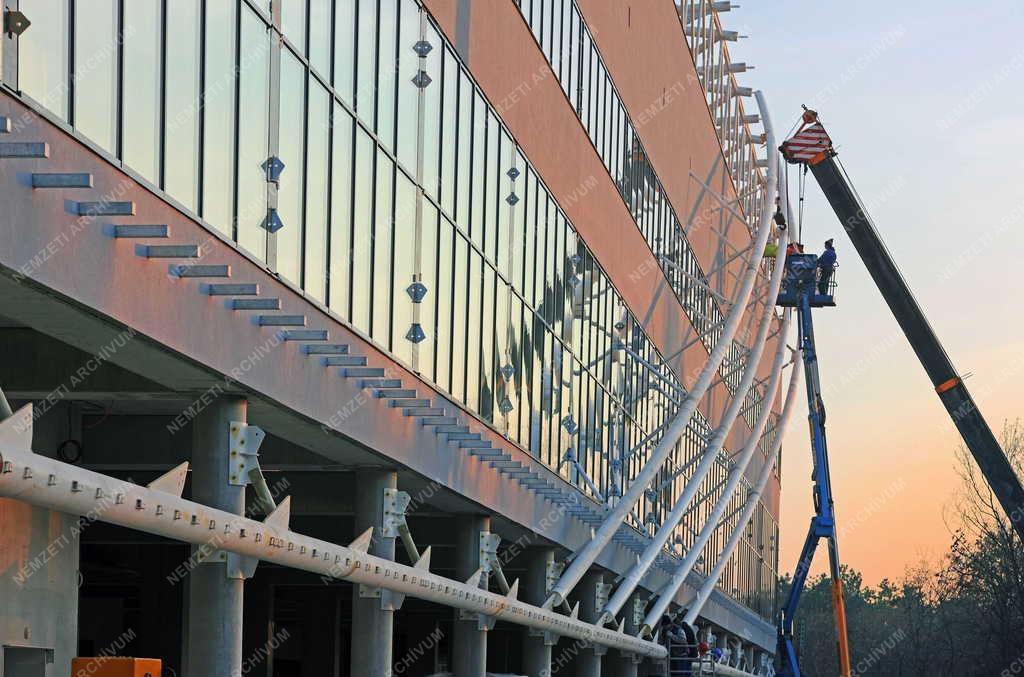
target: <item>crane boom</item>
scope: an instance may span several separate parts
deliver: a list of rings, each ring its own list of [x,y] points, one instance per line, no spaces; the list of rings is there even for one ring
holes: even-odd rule
[[[958,373],[881,239],[870,217],[835,158],[831,142],[813,111],[805,111],[801,129],[781,146],[782,154],[790,163],[807,165],[850,238],[854,246],[921,363],[964,441],[1019,536],[1024,540],[1024,490],[1018,477]]]

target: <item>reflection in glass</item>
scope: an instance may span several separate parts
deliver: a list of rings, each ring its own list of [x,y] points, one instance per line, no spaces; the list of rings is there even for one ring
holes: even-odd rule
[[[378,0],[379,49],[378,62],[378,100],[376,130],[379,139],[385,148],[393,150],[396,125],[397,46],[398,32],[398,0]]]
[[[279,139],[279,156],[285,167],[280,178],[278,190],[278,210],[285,227],[277,231],[277,270],[283,277],[300,284],[301,264],[301,246],[303,235],[303,166],[304,144],[303,133],[305,118],[305,70],[303,65],[288,49],[282,51],[281,68],[280,121],[282,132]]]
[[[480,367],[482,318],[483,263],[480,255],[475,249],[470,248],[469,256],[467,333],[466,340],[467,365],[466,370],[466,405],[474,410],[479,410],[480,380]]]
[[[441,106],[443,93],[442,78],[442,66],[445,50],[441,48],[441,40],[429,23],[423,38],[435,47],[427,56],[425,66],[427,74],[431,79],[431,83],[423,92],[424,119],[422,132],[423,150],[423,172],[422,181],[425,192],[439,200],[438,186],[439,178],[439,164],[442,145],[441,127]]]
[[[357,114],[370,128],[374,128],[376,104],[377,70],[377,50],[376,29],[377,23],[376,0],[359,0],[358,4],[356,38],[356,54],[355,105]]]
[[[220,231],[230,235],[232,226],[232,199],[234,184],[233,158],[234,154],[234,44],[235,28],[234,3],[208,3],[206,8],[205,89],[203,104],[203,158],[202,215],[205,220]]]
[[[68,115],[68,0],[20,0],[20,8],[32,21],[32,29],[19,36],[18,58],[19,84],[23,92],[66,120]]]
[[[468,317],[467,305],[468,303],[467,292],[469,284],[469,256],[470,249],[467,242],[460,232],[454,237],[455,243],[453,295],[452,343],[451,350],[452,379],[451,392],[456,399],[465,401],[465,388],[467,347],[466,336]]]
[[[403,171],[398,171],[396,176],[393,259],[394,294],[393,299],[394,310],[392,320],[392,351],[404,362],[411,365],[414,343],[404,337],[413,323],[413,305],[411,297],[404,291],[414,282],[416,247],[416,224],[417,192],[416,187],[405,175]]]
[[[286,38],[304,55],[306,48],[306,0],[283,0],[281,6],[281,21],[282,31]]]
[[[355,78],[356,16],[357,0],[342,0],[335,3],[334,48],[334,88],[341,99],[347,103],[352,103]]]
[[[199,96],[199,5],[191,0],[167,0],[167,43],[175,46],[175,68],[166,68],[166,92],[164,128],[164,189],[189,209],[196,210],[198,194],[199,120],[200,105]]]
[[[342,318],[350,319],[350,283],[352,211],[352,173],[353,151],[352,147],[353,121],[350,115],[336,102],[334,106],[331,182],[331,209],[329,279],[329,307]]]
[[[268,234],[263,225],[267,215],[267,175],[263,166],[269,155],[268,141],[269,123],[270,33],[264,22],[246,7],[241,16],[241,48],[239,93],[240,97],[239,114],[237,235],[238,244],[265,261]],[[286,165],[285,174],[296,168]]]
[[[116,154],[116,133],[118,121],[117,100],[117,75],[118,29],[116,0],[95,0],[86,6],[81,3],[76,4],[75,15],[75,125],[82,133],[111,154]]]
[[[331,0],[310,0],[309,13],[309,28],[310,32],[309,41],[309,61],[313,67],[326,81],[330,81],[331,53]],[[344,1],[339,4],[345,5],[353,3]]]
[[[456,392],[452,381],[453,365],[451,355],[453,335],[452,314],[452,292],[460,286],[453,278],[453,226],[445,217],[441,217],[438,223],[437,274],[436,296],[437,302],[436,341],[436,366],[437,372],[436,381],[440,387],[452,393]]]
[[[123,161],[153,183],[159,181],[160,77],[161,46],[160,23],[160,0],[135,0],[124,5],[124,47],[124,85],[127,96],[123,97]]]
[[[434,379],[435,375],[434,365],[435,347],[438,340],[437,331],[437,312],[439,296],[447,294],[447,287],[442,288],[437,281],[438,255],[438,209],[427,200],[423,200],[423,213],[420,228],[421,235],[420,280],[427,288],[427,295],[420,304],[420,323],[427,337],[418,345],[418,370],[426,379]]]
[[[374,172],[376,149],[374,141],[357,125],[356,139],[354,203],[352,253],[352,321],[355,326],[366,334],[370,334],[370,306],[372,285],[371,274],[371,259],[373,251],[374,183]]]
[[[420,58],[413,48],[420,38],[420,14],[415,0],[402,0],[400,8],[400,28],[398,40],[398,73],[397,84],[398,100],[397,113],[398,117],[396,154],[400,163],[412,172],[416,171],[419,129],[419,100],[421,92],[425,95],[432,90],[437,91],[441,85],[439,79],[436,87],[432,85],[422,90],[412,83],[420,67]],[[440,51],[435,49],[432,53]]]
[[[309,83],[308,138],[305,231],[305,267],[303,277],[303,287],[307,294],[320,301],[324,301],[326,297],[327,256],[328,252],[327,238],[328,179],[330,116],[330,96],[314,77],[310,76]]]
[[[390,348],[390,334],[392,302],[391,284],[393,241],[393,206],[395,166],[393,162],[382,150],[378,150],[377,157],[375,209],[373,239],[372,329],[370,334],[379,344]]]

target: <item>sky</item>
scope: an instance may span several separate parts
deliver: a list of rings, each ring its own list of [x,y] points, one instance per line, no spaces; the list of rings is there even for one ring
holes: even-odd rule
[[[723,16],[725,27],[751,36],[731,47],[732,59],[756,66],[740,82],[765,92],[780,142],[797,119],[801,103],[818,110],[843,163],[882,236],[959,371],[973,374],[966,382],[997,436],[1005,421],[1024,416],[1024,319],[1018,275],[1024,243],[1024,58],[1024,4],[1017,1],[874,1],[775,0],[747,3]],[[829,450],[843,562],[862,572],[867,583],[896,578],[925,561],[935,565],[948,547],[956,520],[951,501],[957,486],[954,452],[961,440],[922,369],[812,177],[808,176],[802,238],[810,251],[819,251],[823,240],[834,236],[839,256],[837,308],[815,311],[815,328],[828,425]],[[781,571],[793,571],[812,514],[809,445],[803,405],[786,432],[782,473]],[[813,572],[822,572],[828,554],[821,548]],[[792,198],[796,198],[796,176],[791,168]]]

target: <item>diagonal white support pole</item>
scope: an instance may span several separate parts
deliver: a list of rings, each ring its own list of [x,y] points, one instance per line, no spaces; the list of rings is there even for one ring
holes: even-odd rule
[[[604,521],[575,557],[558,582],[545,603],[545,608],[559,607],[614,536],[627,514],[643,495],[660,470],[687,428],[690,418],[708,389],[727,351],[738,328],[759,271],[761,256],[772,230],[773,205],[766,204],[761,216],[760,227],[756,234],[756,244],[748,260],[743,281],[737,290],[737,295],[721,337],[705,363],[691,391],[684,400],[677,415],[646,463],[615,507],[608,511]],[[768,172],[768,195],[777,193],[777,161],[770,164]],[[774,148],[774,139],[767,118],[767,108],[762,94],[758,91],[758,99],[770,143]]]
[[[636,563],[624,577],[621,584],[605,607],[601,621],[606,622],[613,619],[629,596],[647,573],[676,528],[714,464],[744,404],[745,398],[753,383],[762,357],[766,341],[775,319],[774,304],[766,304],[762,312],[757,333],[739,384],[714,434],[704,450],[700,462],[668,515]],[[780,340],[771,370],[772,397],[782,370],[786,353],[785,341]],[[769,285],[769,298],[776,297],[781,284],[784,266],[775,266]],[[767,420],[767,412],[753,432],[751,446],[755,445]],[[778,240],[780,248],[785,249],[788,230],[782,230]],[[784,322],[788,323],[790,317],[787,312]],[[736,477],[737,485],[742,474]]]
[[[771,406],[766,406],[759,416],[755,426],[755,433],[750,438],[736,460],[736,464],[730,473],[723,491],[706,520],[700,532],[684,558],[677,568],[669,582],[661,591],[661,595],[648,614],[649,619],[659,619],[663,614],[701,556],[705,546],[716,530],[757,449],[761,434],[771,413]],[[793,399],[799,379],[799,369],[794,367],[786,397],[787,404]],[[780,379],[779,372],[773,372],[768,392],[768,401],[774,401]],[[787,348],[785,341],[780,338],[776,360],[784,359]],[[784,322],[788,327],[791,317],[788,309]],[[765,465],[772,465],[770,458]]]
[[[795,385],[799,383],[802,370],[802,362],[799,350],[795,357],[792,381],[785,405],[779,423],[778,433],[767,460],[754,486],[754,490],[748,497],[743,511],[718,560],[695,597],[689,604],[685,619],[687,623],[693,624],[707,600],[711,595],[742,536],[759,502],[777,461],[784,431],[797,399]],[[655,625],[660,618],[651,613],[645,621],[645,627]]]

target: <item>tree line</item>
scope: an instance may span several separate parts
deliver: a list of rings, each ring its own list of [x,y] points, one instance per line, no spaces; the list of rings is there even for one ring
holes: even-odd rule
[[[1024,677],[1024,546],[976,467],[970,454],[962,447],[955,454],[960,485],[950,508],[951,545],[937,563],[913,566],[898,580],[885,579],[875,586],[865,585],[859,573],[846,567],[842,571],[854,675],[883,675],[887,677],[932,677],[940,675],[1000,677]],[[818,677],[839,674],[830,581],[823,575],[809,580],[801,602],[794,634],[802,673]],[[1019,476],[1024,477],[1024,427],[1019,420],[1003,426],[1002,445]],[[790,577],[780,579],[780,600],[788,590]]]

